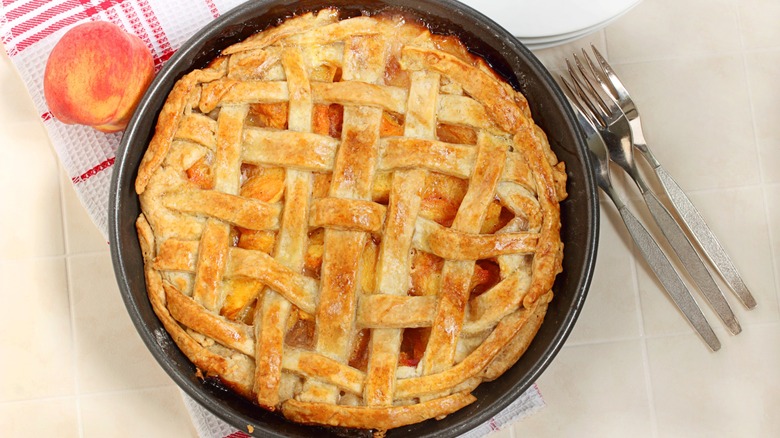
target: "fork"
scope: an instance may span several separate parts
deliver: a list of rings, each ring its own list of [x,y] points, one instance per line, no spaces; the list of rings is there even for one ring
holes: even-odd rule
[[[586,69],[575,55],[575,60],[579,72],[578,76],[567,59],[568,70],[579,97],[587,103],[587,107],[592,113],[597,129],[605,141],[610,159],[630,175],[638,187],[651,214],[672,248],[699,289],[732,334],[741,333],[741,327],[718,285],[714,281],[707,268],[680,226],[651,190],[639,172],[633,157],[633,139],[628,119],[612,98],[602,97],[596,89],[595,80],[589,76],[596,74]]]
[[[576,114],[580,126],[584,132],[587,143],[595,170],[596,180],[599,186],[608,196],[617,208],[625,225],[644,258],[675,303],[712,351],[717,351],[721,346],[720,342],[710,326],[697,303],[666,256],[646,229],[630,211],[615,190],[611,181],[609,166],[609,159],[606,146],[595,125],[585,113],[577,99],[574,90],[565,78],[561,77],[561,82],[565,85],[564,90]]]
[[[634,102],[623,84],[607,61],[595,47],[590,45],[598,64],[593,62],[583,48],[582,54],[591,71],[600,73],[594,75],[603,90],[615,100],[628,118],[633,137],[634,147],[641,152],[643,156],[653,169],[673,205],[687,227],[702,249],[705,255],[712,263],[723,279],[741,301],[746,308],[751,309],[756,306],[756,302],[733,263],[716,237],[693,204],[680,187],[662,165],[657,160],[647,145],[643,131],[639,112]]]

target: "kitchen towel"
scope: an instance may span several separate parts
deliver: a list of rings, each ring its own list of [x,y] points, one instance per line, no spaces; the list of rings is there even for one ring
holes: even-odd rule
[[[532,385],[529,389],[510,405],[488,421],[466,433],[462,434],[459,438],[481,438],[493,432],[500,430],[505,426],[518,421],[531,415],[545,405],[536,385]],[[211,414],[203,407],[190,398],[185,397],[185,405],[193,420],[193,423],[201,438],[248,438],[251,436],[243,431],[237,430],[223,421]]]
[[[141,38],[153,55],[157,72],[174,52],[200,28],[242,2],[241,0],[198,0],[182,1],[146,0],[2,0],[0,12],[0,40],[25,84],[65,171],[69,175],[80,200],[105,237],[108,233],[108,191],[117,148],[121,139],[121,133],[105,134],[84,126],[62,124],[53,118],[47,108],[43,92],[43,74],[48,56],[55,44],[67,30],[80,23],[90,21],[108,21]],[[492,419],[468,433],[463,437],[480,437],[531,414],[545,405],[538,388],[534,385],[515,401]],[[246,434],[229,426],[192,400],[186,394],[182,394],[198,434],[204,438],[240,437]]]

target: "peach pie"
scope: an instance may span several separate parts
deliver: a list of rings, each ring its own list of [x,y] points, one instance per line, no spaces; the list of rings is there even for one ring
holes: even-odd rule
[[[544,132],[533,122],[526,99],[453,36],[433,35],[423,24],[388,14],[340,19],[337,9],[299,15],[227,48],[206,67],[186,74],[175,84],[160,113],[154,135],[143,158],[135,183],[142,209],[136,225],[144,256],[147,290],[153,308],[174,341],[205,378],[213,378],[250,400],[295,422],[380,431],[445,416],[475,401],[471,391],[482,382],[497,378],[523,354],[542,323],[562,261],[559,202],[566,197],[564,164],[551,151]]]

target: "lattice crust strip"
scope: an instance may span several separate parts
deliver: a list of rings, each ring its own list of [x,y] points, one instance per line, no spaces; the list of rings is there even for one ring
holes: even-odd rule
[[[432,35],[424,26],[392,15],[339,19],[337,11],[328,9],[298,16],[228,48],[206,68],[189,73],[176,83],[160,114],[156,132],[141,163],[136,184],[143,212],[137,221],[150,303],[175,342],[205,376],[213,377],[260,405],[298,422],[383,430],[447,415],[476,400],[469,392],[482,381],[495,379],[519,359],[542,323],[562,257],[559,203],[565,197],[566,169],[550,150],[544,132],[533,123],[526,100],[454,38]]]

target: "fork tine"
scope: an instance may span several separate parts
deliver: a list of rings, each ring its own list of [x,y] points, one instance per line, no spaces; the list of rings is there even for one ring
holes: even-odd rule
[[[585,99],[586,104],[583,104],[583,98],[575,90],[575,86],[562,76],[558,76],[564,85],[564,93],[570,103],[574,107],[577,112],[581,114],[584,120],[592,130],[594,133],[598,132],[597,126],[601,126],[601,123],[597,117],[590,108],[590,104]]]
[[[564,86],[563,91],[569,101],[575,109],[580,112],[592,127],[594,131],[596,130],[595,126],[594,115],[589,108],[583,105],[580,98],[575,90],[573,85],[561,75],[558,76]]]
[[[606,72],[602,69],[601,64],[596,64],[584,48],[582,48],[581,51],[588,69],[599,84],[602,90],[604,90],[605,94],[614,100],[618,100],[619,97],[616,91],[612,85]]]
[[[575,64],[579,73],[578,78],[582,77],[581,78],[585,80],[575,79],[583,89],[583,90],[590,91],[589,95],[594,99],[603,110],[608,113],[609,109],[607,106],[605,101],[598,94],[593,87],[586,76],[586,72],[576,53],[573,53],[574,64]],[[569,64],[566,65],[571,69],[569,71],[570,75],[575,75],[572,70],[573,70]]]
[[[589,71],[582,63],[577,55],[573,54],[575,62],[581,74],[585,81],[585,83],[592,96],[600,102],[607,113],[615,113],[619,111],[619,109],[616,102],[610,93],[606,91],[606,97],[602,95],[603,93],[599,91],[602,87],[596,84],[597,80],[595,72],[591,70]]]
[[[580,125],[586,135],[586,137],[590,135],[597,135],[597,129],[592,118],[593,117],[589,110],[585,109],[573,90],[572,86],[563,76],[559,75],[559,79],[564,86],[562,87],[563,93],[577,115],[580,121]]]
[[[579,78],[579,75],[572,68],[567,58],[566,62],[571,79],[574,86],[573,90],[578,97],[587,105],[594,117],[594,121],[596,121],[598,125],[605,126],[607,125],[609,110],[600,103],[598,98],[594,98],[587,93],[582,84],[583,80]]]
[[[600,70],[609,80],[609,85],[615,90],[616,98],[621,94],[627,94],[627,90],[619,79],[611,66],[604,57],[592,43],[591,45],[591,49],[597,61]]]
[[[592,43],[591,45],[591,49],[597,61],[599,69],[607,80],[607,84],[613,90],[612,94],[625,113],[631,118],[638,115],[634,102],[630,97],[628,91],[611,66],[600,52],[596,48]]]
[[[567,98],[574,107],[578,110],[584,114],[584,111],[581,104],[578,100],[574,91],[572,87],[573,87],[569,82],[563,75],[559,75],[559,80],[564,86],[562,90]]]
[[[567,69],[572,82],[566,82],[573,94],[579,98],[588,108],[592,114],[597,115],[605,112],[607,110],[601,106],[598,102],[594,104],[580,85],[577,75],[571,65],[569,59],[565,59]],[[599,109],[595,108],[595,105],[599,105]]]

